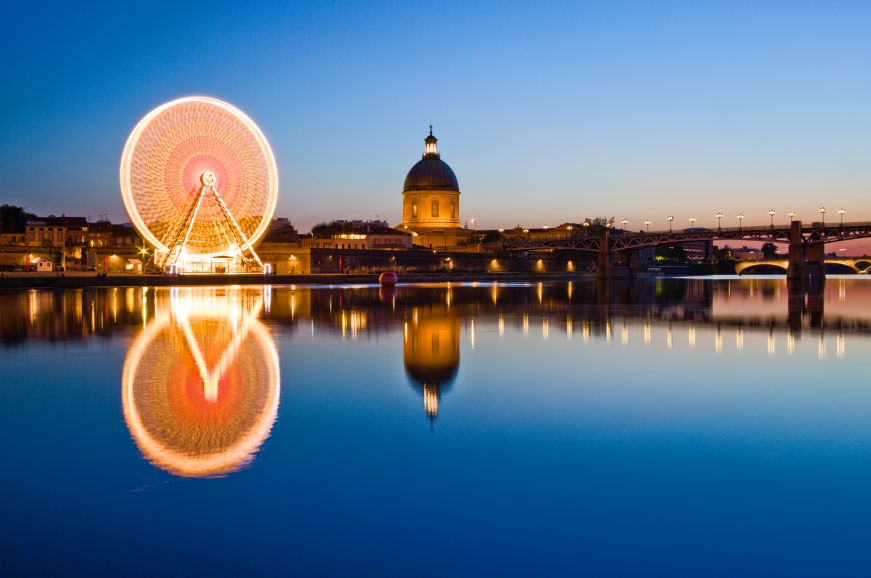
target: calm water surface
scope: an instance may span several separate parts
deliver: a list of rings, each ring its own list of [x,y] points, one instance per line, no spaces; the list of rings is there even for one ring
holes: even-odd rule
[[[480,284],[403,286],[391,293],[372,287],[242,287],[0,292],[0,433],[2,437],[0,560],[5,575],[87,574],[120,575],[260,574],[441,576],[445,575],[868,576],[871,563],[871,278],[830,278],[822,291],[791,292],[783,279],[668,279],[628,283]]]

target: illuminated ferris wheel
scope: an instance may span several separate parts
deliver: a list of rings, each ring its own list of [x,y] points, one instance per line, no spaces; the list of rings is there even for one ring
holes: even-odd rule
[[[121,160],[120,182],[123,201],[133,224],[141,235],[155,248],[154,264],[161,269],[177,268],[192,271],[238,271],[263,266],[252,246],[266,233],[277,203],[278,179],[274,156],[266,139],[255,123],[240,110],[225,102],[207,97],[185,97],[164,104],[150,112],[136,126],[127,140]]]

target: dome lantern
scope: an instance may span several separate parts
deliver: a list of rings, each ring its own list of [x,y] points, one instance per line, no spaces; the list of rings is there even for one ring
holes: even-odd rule
[[[432,125],[430,125],[429,129],[429,134],[425,140],[425,150],[423,156],[424,159],[429,158],[439,158],[439,154],[437,148],[437,138],[433,135],[432,130]]]

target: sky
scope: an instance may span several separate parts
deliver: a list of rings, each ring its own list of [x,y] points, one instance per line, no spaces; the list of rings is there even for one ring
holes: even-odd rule
[[[554,225],[600,215],[630,220],[630,227],[666,228],[668,214],[678,223],[712,226],[717,212],[725,213],[724,225],[737,225],[736,214],[746,214],[745,225],[767,223],[769,208],[785,223],[790,210],[809,222],[824,204],[833,220],[839,207],[847,210],[846,220],[871,220],[871,33],[871,2],[479,2],[213,2],[3,3],[0,19],[0,202],[22,205],[37,214],[67,214],[127,221],[118,186],[118,167],[125,139],[138,120],[159,104],[184,95],[201,94],[229,101],[252,117],[269,139],[277,160],[281,184],[276,215],[290,217],[301,231],[330,218],[380,218],[399,223],[404,175],[421,156],[428,125],[432,122],[442,157],[456,172],[461,186],[461,219],[476,218],[478,228]]]

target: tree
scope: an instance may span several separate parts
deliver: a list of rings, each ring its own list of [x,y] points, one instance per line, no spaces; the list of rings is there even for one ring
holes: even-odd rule
[[[584,219],[584,222],[589,222],[593,226],[599,226],[603,227],[609,224],[613,226],[615,221],[615,217],[597,217],[592,219],[588,218]]]
[[[0,207],[0,229],[5,230],[14,230],[23,231],[27,220],[36,218],[36,215],[25,211],[22,207],[5,204]]]
[[[777,257],[778,251],[777,247],[774,243],[768,242],[763,244],[761,249],[764,259],[772,259]]]

